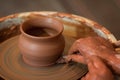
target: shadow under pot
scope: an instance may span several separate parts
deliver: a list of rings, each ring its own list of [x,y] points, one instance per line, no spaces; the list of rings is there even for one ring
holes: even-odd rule
[[[46,66],[53,65],[59,58],[62,54],[65,46],[65,42],[64,38],[62,34],[63,30],[63,24],[59,21],[53,18],[44,16],[38,16],[40,17],[31,18],[23,23],[20,27],[21,34],[19,38],[19,44],[18,44],[20,52],[22,55],[23,61],[27,64],[31,66],[38,67],[42,66]]]

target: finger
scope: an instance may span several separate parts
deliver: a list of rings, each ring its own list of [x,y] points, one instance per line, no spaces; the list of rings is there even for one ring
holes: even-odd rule
[[[71,54],[73,55],[69,55],[63,58],[66,58],[66,60],[70,60],[70,59],[75,62],[86,64],[85,59],[84,57],[78,54]]]
[[[87,61],[89,73],[91,74],[92,72],[93,74],[95,69],[96,71],[96,66],[95,68],[93,61],[90,59],[85,60]]]
[[[100,57],[95,56],[91,56],[89,59],[93,62],[94,67],[97,69],[103,68],[107,68],[105,64],[102,60],[103,59],[98,58]]]
[[[78,48],[79,44],[78,40],[74,42],[71,48],[70,48],[68,53],[71,54],[75,53],[73,52],[78,52]]]
[[[82,56],[78,54],[74,54],[72,55],[68,55],[71,57],[72,61],[80,63],[86,64],[85,58]]]

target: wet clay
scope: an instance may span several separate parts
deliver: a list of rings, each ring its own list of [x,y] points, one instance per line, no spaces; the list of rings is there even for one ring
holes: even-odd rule
[[[62,34],[64,27],[63,29],[63,24],[59,21],[56,19],[50,17],[42,16],[36,16],[38,17],[31,18],[23,23],[20,27],[21,34],[19,38],[19,43],[18,45],[24,61],[25,63],[30,65],[34,67],[47,66],[55,64],[56,62],[62,54],[64,50],[65,44],[65,42],[64,38]]]

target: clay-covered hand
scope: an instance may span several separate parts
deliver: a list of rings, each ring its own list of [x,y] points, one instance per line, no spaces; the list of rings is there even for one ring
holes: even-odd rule
[[[112,44],[113,43],[111,43],[107,40],[101,37],[97,36],[98,37],[90,37],[82,38],[78,40],[74,43],[73,44],[69,51],[70,54],[73,54],[68,56],[66,59],[69,58],[70,58],[74,61],[76,60],[78,61],[86,64],[85,59],[86,58],[90,56],[94,55],[98,56],[104,60],[108,66],[110,66],[113,71],[118,74],[120,74],[120,55],[118,54],[117,53],[114,48]],[[77,55],[81,56],[79,58],[75,58],[74,56],[78,56]],[[74,53],[79,53],[76,55],[72,53]]]
[[[82,56],[86,57],[92,55],[96,55],[100,57],[105,58],[111,55],[111,54],[115,54],[115,50],[112,44],[107,40],[101,37],[97,36],[95,37],[91,37],[81,38],[74,42],[72,46],[69,51],[70,54],[76,53],[80,53]]]
[[[95,56],[92,56],[88,58],[86,62],[87,62],[89,72],[83,77],[82,78],[81,80],[114,80],[114,78],[111,72],[102,61],[99,57]]]

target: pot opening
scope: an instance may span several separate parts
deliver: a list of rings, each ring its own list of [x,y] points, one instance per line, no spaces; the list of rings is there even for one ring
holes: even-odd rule
[[[39,26],[31,26],[30,28],[25,30],[24,32],[28,34],[29,35],[37,37],[44,37],[53,36],[58,33],[56,30],[52,29]]]
[[[32,18],[26,21],[21,25],[20,29],[22,33],[30,37],[39,38],[43,37],[46,38],[58,36],[60,33],[61,35],[61,33],[63,30],[63,26],[61,22],[55,19],[48,17],[42,17],[44,16],[40,17],[40,16],[37,18]]]

